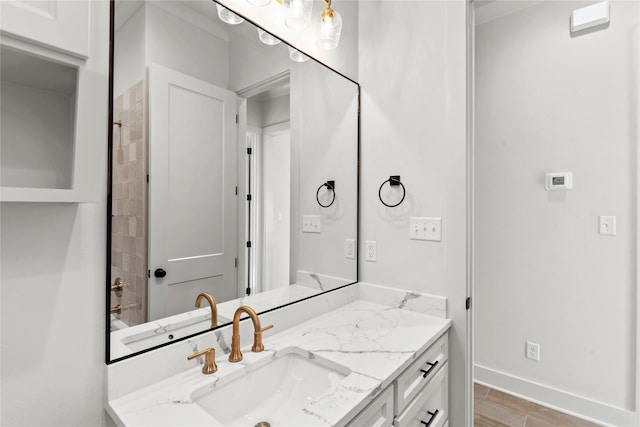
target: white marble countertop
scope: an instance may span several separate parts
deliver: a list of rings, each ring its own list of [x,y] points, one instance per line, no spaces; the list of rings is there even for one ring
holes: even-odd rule
[[[273,357],[278,352],[293,346],[301,349],[311,358],[318,356],[348,368],[352,372],[318,398],[309,402],[288,425],[297,426],[343,426],[360,411],[451,326],[450,320],[408,310],[404,307],[413,296],[391,306],[360,299],[280,332],[277,327],[264,333],[265,352],[255,353],[250,352],[251,339],[246,333],[242,342],[250,345],[242,347],[244,358],[240,363],[229,363],[226,354],[218,353],[216,359],[218,370],[214,375],[202,375],[200,366],[194,363],[193,367],[180,373],[109,401],[107,409],[118,424],[129,426],[177,426],[222,425],[192,400],[192,393],[206,386],[214,387],[231,374],[242,375],[240,371]]]

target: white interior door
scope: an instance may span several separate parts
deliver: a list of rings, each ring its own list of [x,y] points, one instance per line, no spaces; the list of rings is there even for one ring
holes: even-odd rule
[[[265,128],[263,136],[262,149],[262,196],[264,218],[262,286],[264,291],[289,285],[290,239],[290,212],[291,208],[290,199],[291,172],[290,163],[291,151],[289,130],[277,127],[273,129]]]
[[[235,259],[237,255],[236,192],[236,97],[234,93],[170,69],[152,64],[149,69],[149,267],[148,317],[153,320],[193,309],[196,297],[201,292],[209,292],[219,302],[237,298]],[[162,277],[161,268],[167,274]]]

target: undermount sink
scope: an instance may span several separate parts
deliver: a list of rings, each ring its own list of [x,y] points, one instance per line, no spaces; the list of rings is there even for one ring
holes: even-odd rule
[[[253,426],[266,421],[272,426],[282,426],[310,402],[319,397],[351,373],[348,368],[325,359],[314,356],[308,352],[296,347],[290,347],[280,351],[264,365],[258,362],[254,365],[248,365],[243,375],[225,383],[219,384],[213,391],[209,385],[195,391],[191,396],[193,401],[211,415],[224,426]]]
[[[209,329],[211,322],[209,315],[202,315],[195,317],[190,317],[186,319],[161,326],[155,329],[145,331],[123,337],[121,341],[127,348],[135,352],[147,349],[151,347],[163,344]],[[230,319],[218,316],[218,325],[230,322]]]

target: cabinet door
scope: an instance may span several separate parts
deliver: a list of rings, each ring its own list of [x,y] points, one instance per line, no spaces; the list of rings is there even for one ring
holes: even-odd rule
[[[89,15],[89,9],[90,5],[88,0],[78,0],[74,1],[62,0],[14,0],[10,1],[0,1],[0,33],[5,35],[51,48],[84,59],[88,57]]]
[[[390,386],[384,391],[358,415],[349,423],[347,427],[372,427],[393,426],[393,386]]]
[[[399,376],[395,382],[395,390],[396,395],[395,402],[395,413],[401,413],[406,407],[423,388],[428,385],[448,359],[448,335],[446,333],[439,339],[427,350],[408,368]]]
[[[418,426],[441,427],[447,422],[448,416],[448,365],[446,362],[426,388],[421,391],[402,413],[397,416],[394,422],[394,427],[413,427]]]

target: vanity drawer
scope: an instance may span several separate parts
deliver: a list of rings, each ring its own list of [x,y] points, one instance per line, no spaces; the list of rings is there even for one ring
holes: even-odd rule
[[[391,385],[385,389],[382,393],[350,422],[346,427],[371,427],[392,426],[394,414],[393,409],[393,386]]]
[[[445,334],[439,339],[427,350],[408,368],[399,376],[395,382],[395,413],[400,414],[412,400],[435,376],[448,359],[448,335]]]
[[[447,422],[448,418],[448,364],[446,363],[439,370],[429,383],[427,387],[423,389],[399,416],[394,420],[394,427],[413,427],[417,426],[440,427],[444,426]]]

